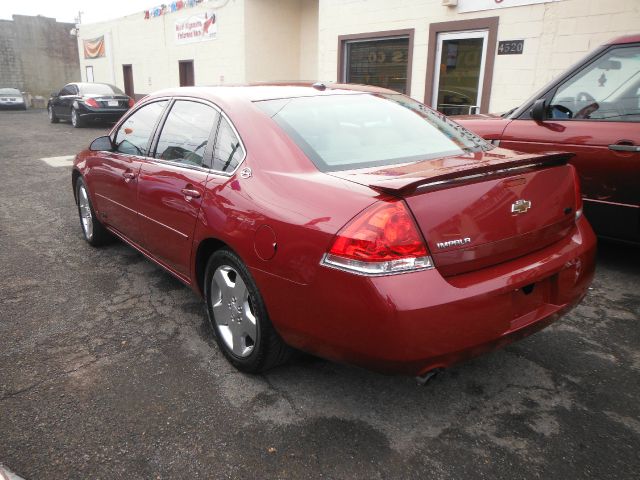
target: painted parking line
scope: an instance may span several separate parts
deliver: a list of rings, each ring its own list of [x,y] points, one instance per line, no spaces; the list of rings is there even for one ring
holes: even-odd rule
[[[52,167],[65,167],[72,166],[75,155],[68,155],[66,156],[46,157],[39,159]]]

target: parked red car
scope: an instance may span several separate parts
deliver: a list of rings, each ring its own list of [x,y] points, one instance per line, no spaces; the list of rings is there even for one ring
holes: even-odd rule
[[[454,117],[455,121],[485,138],[504,147],[520,151],[537,153],[549,150],[573,152],[575,156],[570,160],[580,175],[585,206],[585,214],[599,236],[640,244],[640,34],[616,39],[601,47],[540,90],[521,106],[503,116],[476,116]]]
[[[110,135],[98,138],[75,159],[72,178],[85,240],[97,247],[114,234],[162,266],[206,299],[210,321],[222,352],[237,368],[251,373],[282,363],[293,347],[332,359],[385,371],[421,375],[507,343],[546,326],[577,303],[585,294],[594,272],[595,237],[583,215],[576,174],[566,154],[522,154],[495,147],[409,97],[382,88],[315,84],[309,85],[188,88],[161,91],[145,98],[115,126]]]

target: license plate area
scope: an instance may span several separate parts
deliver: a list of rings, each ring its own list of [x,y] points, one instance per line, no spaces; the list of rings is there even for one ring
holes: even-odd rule
[[[545,279],[526,285],[511,292],[512,318],[509,331],[517,330],[557,310],[557,291],[558,275],[556,274]]]
[[[113,106],[118,106],[118,103],[120,103],[116,100],[108,100],[107,105],[110,106],[115,107]]]

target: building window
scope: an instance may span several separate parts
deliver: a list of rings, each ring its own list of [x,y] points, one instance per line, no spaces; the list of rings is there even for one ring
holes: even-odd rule
[[[340,81],[347,83],[365,84],[388,88],[406,94],[410,94],[410,86],[413,43],[413,30],[408,30],[341,36],[339,40],[340,44],[339,77]]]
[[[85,67],[86,77],[86,82],[93,83],[94,81],[94,77],[93,66],[87,66]]]

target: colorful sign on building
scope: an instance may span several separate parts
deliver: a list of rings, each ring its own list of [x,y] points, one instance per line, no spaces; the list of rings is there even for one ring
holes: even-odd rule
[[[175,40],[176,44],[185,44],[213,40],[216,38],[217,33],[216,14],[210,11],[175,21]]]

